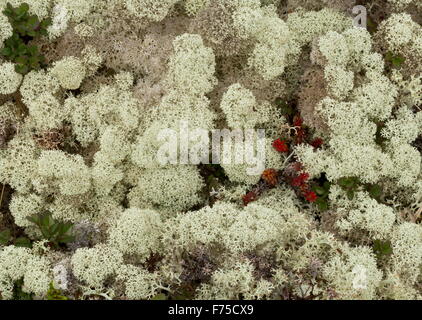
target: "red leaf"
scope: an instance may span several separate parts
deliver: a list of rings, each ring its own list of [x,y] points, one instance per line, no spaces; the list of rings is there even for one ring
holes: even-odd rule
[[[287,146],[286,141],[279,139],[278,139],[274,141],[272,145],[278,152],[289,152],[289,147]]]
[[[315,148],[319,148],[323,145],[324,141],[320,138],[317,138],[311,142],[311,146],[313,146]]]
[[[263,180],[267,182],[270,186],[276,186],[278,183],[278,179],[279,173],[274,169],[268,169],[264,171],[262,175]]]
[[[309,178],[309,174],[307,173],[302,173],[297,177],[292,180],[291,184],[295,187],[299,187],[306,183],[306,182]]]
[[[293,125],[296,127],[302,127],[303,123],[303,119],[299,116],[298,115],[294,117],[293,121]]]
[[[248,193],[244,196],[243,197],[243,202],[246,207],[249,203],[250,203],[257,200],[258,196],[255,192],[254,193],[253,191]]]
[[[317,199],[318,198],[315,192],[311,191],[307,191],[309,192],[305,193],[305,199],[310,202],[315,202]]]

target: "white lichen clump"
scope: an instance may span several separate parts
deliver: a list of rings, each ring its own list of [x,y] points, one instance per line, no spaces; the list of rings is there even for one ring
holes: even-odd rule
[[[23,76],[15,71],[15,65],[12,63],[7,63],[7,62],[0,65],[0,94],[5,94],[3,95],[11,94],[17,91],[22,81],[23,77]]]
[[[52,75],[56,76],[60,83],[63,88],[71,90],[75,90],[79,88],[82,82],[85,77],[86,71],[85,67],[82,62],[78,59],[73,57],[68,57],[60,61],[55,64],[51,71]]]
[[[422,193],[422,101],[420,0],[387,0],[380,14],[371,15],[377,31],[353,26],[349,1],[307,0],[84,0],[0,0],[0,300],[27,298],[48,300],[57,295],[73,299],[191,299],[422,300],[422,238],[421,215]],[[2,12],[8,2],[15,7],[27,1],[30,13],[41,19],[52,18],[44,37],[24,37],[20,48],[10,48],[9,38],[19,33]],[[23,45],[35,45],[45,59],[38,69],[33,57],[19,56]],[[26,57],[31,67],[24,75],[15,67],[26,63]],[[231,134],[236,145],[217,137]],[[211,163],[219,148],[220,163]],[[37,217],[48,218],[42,224],[35,222]]]

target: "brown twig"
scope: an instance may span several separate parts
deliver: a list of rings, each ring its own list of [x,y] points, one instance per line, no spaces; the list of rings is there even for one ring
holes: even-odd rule
[[[5,188],[5,186],[3,183],[2,188],[2,189],[0,197],[0,207],[1,209],[3,197]]]

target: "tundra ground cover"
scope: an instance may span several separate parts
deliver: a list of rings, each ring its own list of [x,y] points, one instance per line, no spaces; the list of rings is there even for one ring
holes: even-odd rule
[[[370,299],[422,299],[422,157],[422,75],[422,6],[419,0],[330,1],[326,0],[0,0],[0,299]],[[260,172],[252,174],[248,169],[252,163],[205,161],[210,152],[211,132],[218,130],[242,133],[265,130],[265,135],[250,151],[265,154]],[[234,136],[243,148],[230,144],[217,144],[235,158],[244,159],[246,135]],[[357,26],[353,8],[359,4],[367,9],[367,27]],[[182,138],[185,130],[202,133],[199,140]],[[157,155],[167,154],[170,160],[164,164]]]

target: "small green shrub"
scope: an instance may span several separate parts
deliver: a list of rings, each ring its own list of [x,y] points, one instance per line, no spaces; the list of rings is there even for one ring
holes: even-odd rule
[[[5,41],[5,46],[1,53],[5,57],[16,64],[15,70],[19,73],[24,75],[33,70],[39,70],[45,62],[45,58],[39,51],[37,46],[33,45],[29,46],[24,43],[20,37],[16,33],[13,36]]]
[[[338,185],[343,188],[346,192],[349,200],[353,200],[355,193],[360,189],[358,188],[362,187],[368,192],[370,197],[378,201],[379,202],[381,202],[382,190],[381,186],[377,184],[362,184],[360,180],[356,177],[345,177],[338,180]]]
[[[29,5],[25,3],[21,4],[19,7],[15,8],[8,2],[6,9],[2,13],[7,16],[13,30],[13,35],[4,41],[4,47],[0,53],[7,59],[15,63],[16,63],[16,72],[24,75],[31,71],[40,69],[45,64],[45,58],[39,51],[37,46],[33,45],[28,45],[29,41],[47,35],[47,28],[51,23],[51,19],[45,19],[41,22],[36,15],[29,15]]]
[[[313,191],[317,194],[318,197],[315,203],[318,207],[318,209],[322,212],[328,210],[329,206],[329,194],[331,186],[331,184],[329,181],[325,181],[322,185],[317,185],[313,187]]]
[[[50,283],[50,287],[47,293],[46,298],[48,300],[70,300],[65,296],[64,296],[60,290],[55,288],[53,284],[54,283]]]
[[[360,181],[358,178],[354,177],[345,177],[340,179],[339,178],[338,184],[346,191],[348,199],[351,200],[353,200],[355,193],[357,192],[360,185]]]
[[[26,218],[31,222],[34,223],[40,230],[44,239],[48,240],[53,247],[57,248],[70,242],[74,241],[74,237],[72,233],[73,224],[69,222],[64,222],[58,221],[52,218],[51,213],[45,213]]]
[[[40,36],[48,36],[47,30],[48,26],[52,23],[50,18],[40,21],[36,15],[29,15],[29,5],[26,3],[21,4],[19,7],[15,8],[8,2],[5,10],[4,8],[3,14],[8,17],[10,23],[14,31],[14,33],[19,35],[20,37],[25,38],[25,37],[36,38]]]

